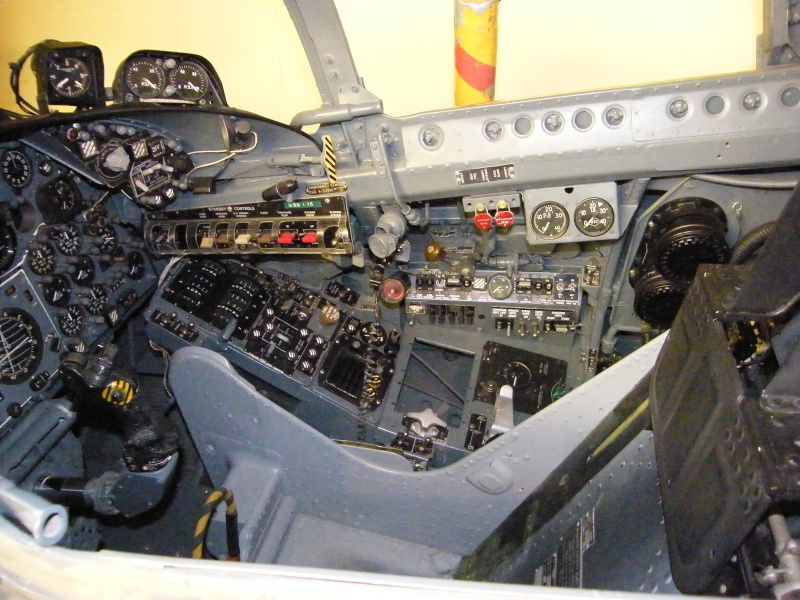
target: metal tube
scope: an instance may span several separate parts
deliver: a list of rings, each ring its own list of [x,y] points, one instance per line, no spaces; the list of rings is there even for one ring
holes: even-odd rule
[[[68,523],[67,511],[63,506],[52,504],[44,499],[30,492],[18,488],[13,481],[0,477],[0,512],[15,519],[30,531],[35,541],[43,546],[49,546],[58,543],[67,531]]]
[[[455,104],[459,106],[492,102],[494,99],[497,52],[497,21],[499,0],[455,0]]]

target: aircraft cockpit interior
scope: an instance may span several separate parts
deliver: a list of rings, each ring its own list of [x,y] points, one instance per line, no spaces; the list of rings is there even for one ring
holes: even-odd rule
[[[0,576],[14,597],[162,597],[330,595],[404,597],[416,590],[437,597],[517,594],[616,597],[623,592],[789,599],[800,592],[800,76],[798,5],[791,0],[769,0],[758,69],[745,72],[388,116],[378,94],[359,77],[333,0],[284,0],[319,88],[321,106],[302,106],[288,124],[228,105],[223,67],[194,52],[133,48],[118,66],[105,62],[99,45],[37,39],[9,68],[15,106],[0,108]],[[455,0],[480,17],[499,3]],[[20,89],[26,72],[36,80],[35,98]],[[485,72],[459,72],[472,84]]]

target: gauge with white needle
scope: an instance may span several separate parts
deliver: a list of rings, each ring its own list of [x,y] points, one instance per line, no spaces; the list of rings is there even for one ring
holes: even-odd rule
[[[186,100],[199,100],[204,96],[208,88],[208,78],[204,69],[199,65],[190,61],[185,61],[178,64],[170,73],[169,79],[170,83],[175,89],[178,96]]]
[[[144,58],[130,61],[125,69],[125,82],[130,91],[135,95],[143,99],[151,99],[157,97],[164,91],[166,84],[166,77],[163,69],[155,60]]]
[[[538,237],[545,239],[557,239],[565,234],[569,226],[569,216],[565,208],[561,205],[555,202],[546,202],[537,206],[531,214],[531,226]]]
[[[89,90],[91,79],[91,72],[86,62],[79,58],[66,56],[51,60],[48,64],[48,79],[53,92],[65,98],[73,99],[81,96]]]

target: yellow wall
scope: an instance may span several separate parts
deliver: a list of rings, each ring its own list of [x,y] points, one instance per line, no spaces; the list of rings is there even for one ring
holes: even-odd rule
[[[496,100],[504,100],[752,69],[755,65],[756,36],[761,30],[761,0],[501,0]],[[7,63],[17,59],[29,46],[45,38],[91,43],[102,48],[106,66],[106,85],[110,85],[117,65],[131,52],[145,48],[185,51],[206,56],[218,70],[231,105],[285,121],[301,110],[318,106],[320,101],[301,46],[281,0],[0,0],[0,107],[15,109],[8,85]],[[336,0],[360,74],[370,90],[384,100],[387,113],[400,115],[453,105],[453,0]],[[31,75],[22,78],[26,98],[35,100]]]

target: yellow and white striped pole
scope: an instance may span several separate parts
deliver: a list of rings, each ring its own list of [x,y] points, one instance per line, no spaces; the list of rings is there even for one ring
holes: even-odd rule
[[[459,106],[491,102],[494,100],[497,45],[498,8],[500,0],[455,0],[455,104]]]

